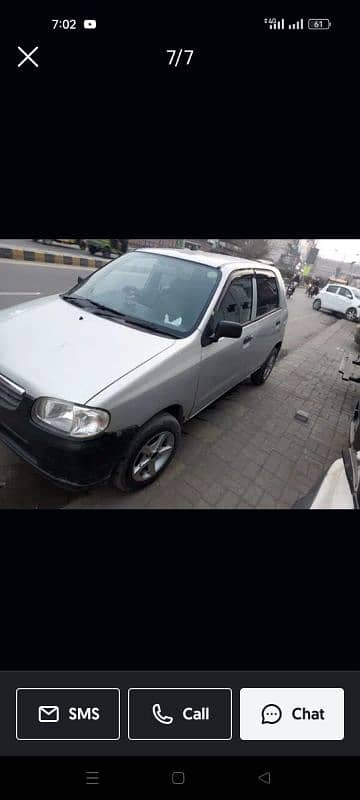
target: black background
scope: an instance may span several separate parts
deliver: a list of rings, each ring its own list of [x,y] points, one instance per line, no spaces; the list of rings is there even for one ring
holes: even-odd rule
[[[87,8],[52,6],[47,18],[93,16],[104,21],[96,32],[76,32],[76,46],[66,44],[72,32],[52,33],[38,10],[9,12],[2,18],[0,62],[2,78],[1,236],[30,237],[36,235],[131,236],[359,237],[357,87],[358,11],[338,12],[331,33],[265,32],[263,16],[282,16],[282,9],[239,9],[228,3],[195,15],[194,7],[171,3],[171,7]],[[53,512],[1,512],[1,645],[3,669],[358,669],[358,525],[354,515],[337,512],[312,515],[299,512],[80,512],[67,516]],[[29,48],[40,39],[41,69],[21,73],[16,69],[17,43]],[[168,68],[163,51],[172,47],[195,47],[191,71]],[[82,42],[96,35],[97,43],[92,59],[83,56]],[[308,12],[293,8],[283,14],[292,22]],[[320,4],[307,15],[330,16],[325,4]]]
[[[42,227],[60,229],[71,235],[81,229],[85,235],[112,234],[120,227],[123,234],[172,235],[180,230],[186,235],[290,235],[356,235],[358,212],[350,197],[356,187],[357,148],[356,95],[358,11],[335,14],[331,31],[269,31],[263,21],[270,9],[241,7],[240,15],[230,2],[195,15],[193,4],[179,3],[156,7],[109,7],[75,3],[64,6],[56,3],[45,14],[33,9],[8,11],[2,20],[0,57],[3,108],[2,139],[3,228],[7,235],[31,234]],[[91,14],[98,19],[97,31],[51,31],[51,18],[82,18]],[[169,68],[167,48],[195,48],[190,68]],[[18,70],[17,44],[29,49],[39,43],[39,70],[27,64]],[[270,12],[292,21],[306,14],[306,8],[287,10],[278,6]],[[313,3],[307,13],[315,14]]]

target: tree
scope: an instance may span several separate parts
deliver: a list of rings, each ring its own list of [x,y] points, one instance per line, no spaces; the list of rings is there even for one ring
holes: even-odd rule
[[[269,248],[267,239],[229,239],[227,240],[218,240],[215,250],[218,252],[236,256],[241,258],[258,259],[263,259],[267,257]]]
[[[262,259],[267,257],[269,250],[268,239],[244,239],[242,240],[238,240],[240,249],[239,257],[254,259]]]

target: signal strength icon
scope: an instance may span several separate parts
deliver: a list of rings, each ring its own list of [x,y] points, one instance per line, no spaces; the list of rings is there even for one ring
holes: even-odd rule
[[[278,20],[275,18],[272,18],[268,19],[264,19],[264,23],[269,25],[269,29],[272,30],[284,30],[285,28],[285,22],[284,18]]]
[[[304,21],[302,18],[295,23],[289,24],[288,27],[289,30],[303,30],[304,24],[303,26]]]

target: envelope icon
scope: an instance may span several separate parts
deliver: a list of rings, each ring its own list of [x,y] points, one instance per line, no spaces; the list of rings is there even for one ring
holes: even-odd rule
[[[60,712],[59,707],[55,705],[47,706],[41,704],[38,708],[38,719],[40,723],[48,723],[52,722],[55,723],[59,722]]]

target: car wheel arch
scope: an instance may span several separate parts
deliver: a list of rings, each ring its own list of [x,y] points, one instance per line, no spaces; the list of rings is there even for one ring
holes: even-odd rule
[[[161,414],[168,413],[175,417],[181,426],[184,422],[185,418],[183,407],[179,404],[173,404],[175,405],[168,406],[160,409],[148,420],[143,424],[146,424],[156,417]]]

